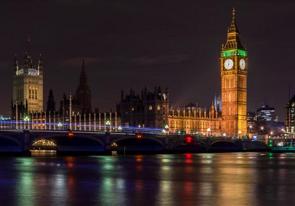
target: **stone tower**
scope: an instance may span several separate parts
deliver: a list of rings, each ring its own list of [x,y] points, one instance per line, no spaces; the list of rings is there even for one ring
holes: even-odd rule
[[[26,109],[26,112],[43,112],[43,67],[41,58],[41,54],[38,61],[34,62],[31,56],[27,50],[26,52],[23,61],[19,62],[17,58],[15,58],[14,70],[13,75],[13,84],[12,105],[25,105]]]
[[[74,105],[74,111],[82,113],[89,113],[92,111],[91,102],[91,91],[88,85],[87,78],[85,70],[85,62],[83,58],[81,69],[80,78],[80,79],[78,87],[75,94],[73,103]]]
[[[232,14],[232,20],[227,33],[227,39],[226,43],[222,45],[220,60],[221,82],[222,106],[222,130],[226,135],[233,136],[238,136],[240,137],[247,134],[247,83],[248,61],[248,54],[247,52],[241,43],[239,36],[239,31],[236,22],[236,16],[235,9],[233,9]]]

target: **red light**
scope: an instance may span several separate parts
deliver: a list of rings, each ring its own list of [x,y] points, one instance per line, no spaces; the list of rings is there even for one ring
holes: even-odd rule
[[[190,153],[186,153],[185,155],[185,159],[192,159],[192,154]]]
[[[68,131],[67,135],[69,138],[73,138],[74,137],[74,133],[72,131]]]
[[[143,138],[143,134],[139,133],[137,133],[136,136],[137,139],[142,139]]]
[[[193,143],[193,137],[190,136],[186,136],[185,139],[185,143],[189,144]]]

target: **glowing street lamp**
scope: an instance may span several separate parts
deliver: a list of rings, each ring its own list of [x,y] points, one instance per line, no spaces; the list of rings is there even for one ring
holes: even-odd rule
[[[27,122],[30,121],[30,117],[27,115],[22,119]]]
[[[110,120],[107,120],[105,123],[106,126],[110,126],[111,124]]]
[[[60,128],[64,126],[63,125],[62,122],[58,122],[57,126]]]
[[[106,120],[105,124],[105,128],[107,133],[110,131],[111,121],[110,120]]]
[[[165,134],[168,134],[169,132],[169,125],[167,124],[165,124],[164,129],[161,131]]]
[[[211,130],[211,128],[207,128],[207,134],[209,137]]]
[[[167,130],[169,129],[169,125],[167,123],[164,128]]]

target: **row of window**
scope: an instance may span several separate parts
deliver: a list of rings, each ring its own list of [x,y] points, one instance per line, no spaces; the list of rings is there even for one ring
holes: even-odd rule
[[[228,78],[224,77],[223,82],[223,88],[235,88],[237,87],[237,83],[240,88],[245,88],[247,86],[246,83],[246,79],[242,77],[240,77],[238,78],[238,82],[236,82],[236,78],[232,78],[230,77]]]
[[[150,112],[151,111],[153,110],[153,106],[151,105],[150,104],[148,108]],[[158,111],[161,110],[161,106],[159,105],[158,104],[156,108]],[[135,111],[135,108],[133,107],[131,107],[131,111]]]
[[[29,99],[35,99],[36,100],[38,96],[36,95],[38,95],[37,90],[38,89],[29,89]]]
[[[171,129],[176,128],[190,128],[203,129],[211,128],[216,128],[218,127],[218,123],[216,121],[216,125],[214,122],[200,121],[183,121],[171,120],[169,123]]]

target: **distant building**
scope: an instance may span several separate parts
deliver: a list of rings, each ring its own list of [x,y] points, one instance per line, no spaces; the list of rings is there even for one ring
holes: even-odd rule
[[[17,109],[20,113],[35,112],[43,112],[43,66],[42,62],[41,57],[34,63],[32,56],[27,52],[25,52],[24,60],[20,61],[16,58],[15,58],[13,78],[12,102],[12,111],[14,115]]]
[[[256,113],[256,117],[257,121],[262,122],[269,122],[278,121],[278,117],[275,114],[275,108],[271,107],[267,105],[262,105],[261,107],[257,109]]]
[[[162,91],[161,87],[156,87],[153,92],[146,89],[142,90],[140,95],[134,93],[136,92],[131,89],[129,94],[126,95],[125,96],[123,90],[121,94],[121,99],[117,106],[117,111],[120,115],[122,125],[125,126],[146,127],[159,128],[163,128],[168,123],[167,116],[168,118],[169,102],[169,96],[167,90]]]
[[[85,70],[85,62],[83,58],[80,75],[79,84],[74,97],[73,100],[73,111],[76,111],[82,113],[89,113],[92,111],[91,96],[91,92],[90,88],[88,84],[87,77]]]
[[[50,89],[47,102],[46,112],[49,113],[49,112],[53,114],[56,110],[56,105],[53,93],[54,92]]]
[[[295,133],[295,94],[289,101],[286,108],[287,110],[286,120],[285,122],[286,132]]]
[[[91,92],[90,88],[88,84],[87,77],[85,69],[85,62],[86,61],[82,60],[81,70],[80,75],[78,87],[77,86],[76,92],[72,98],[71,101],[72,112],[74,112],[84,114],[88,114],[92,112],[91,96]],[[69,109],[70,105],[70,101],[69,97],[64,94],[62,100],[60,104],[60,113],[67,113]]]
[[[282,133],[284,128],[284,123],[278,121],[278,117],[276,114],[275,108],[268,105],[264,104],[255,111],[257,112],[249,112],[248,115],[248,132],[252,134],[269,135],[278,135]]]

